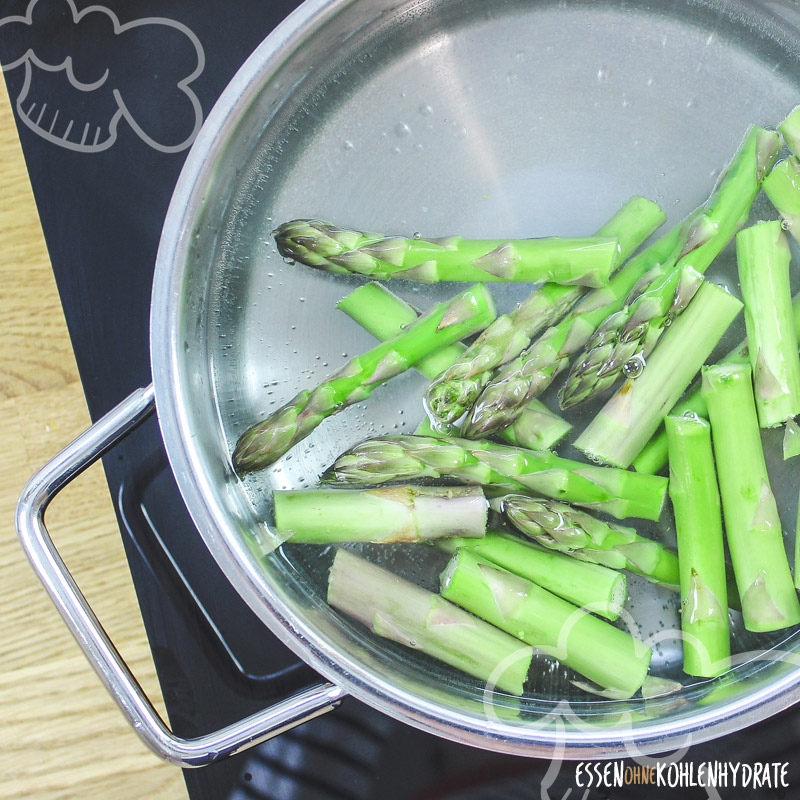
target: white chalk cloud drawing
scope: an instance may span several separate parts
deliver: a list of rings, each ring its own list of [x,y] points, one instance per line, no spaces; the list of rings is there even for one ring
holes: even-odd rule
[[[192,144],[204,120],[200,101],[189,85],[204,71],[205,53],[197,36],[186,26],[169,18],[149,17],[121,23],[115,12],[95,4],[79,11],[73,0],[30,0],[24,15],[0,16],[0,32],[10,47],[10,60],[3,65],[3,72],[24,68],[24,82],[15,103],[20,120],[38,135],[56,145],[78,152],[95,153],[109,149],[117,140],[119,124],[123,121],[149,146],[164,153],[180,152]],[[179,64],[188,61],[188,74],[162,79],[149,60],[152,50],[164,47],[166,42],[180,54]],[[29,42],[38,29],[52,31],[54,17],[62,27],[58,43],[52,35],[36,37],[35,49]],[[168,125],[153,123],[153,108],[170,117]],[[136,92],[130,92],[131,70],[135,74]],[[148,107],[130,108],[146,101]],[[52,81],[59,81],[55,92]]]

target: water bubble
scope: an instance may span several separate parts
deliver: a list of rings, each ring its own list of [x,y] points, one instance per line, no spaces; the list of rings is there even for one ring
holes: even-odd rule
[[[640,354],[637,354],[630,359],[622,366],[622,371],[626,378],[637,378],[642,372],[646,364],[644,357]]]
[[[394,129],[396,135],[400,137],[408,137],[411,133],[411,129],[407,124],[403,122],[398,122]]]

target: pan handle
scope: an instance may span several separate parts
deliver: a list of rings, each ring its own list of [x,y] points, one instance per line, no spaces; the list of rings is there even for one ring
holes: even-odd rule
[[[118,441],[150,415],[154,409],[154,391],[152,385],[135,391],[72,442],[33,476],[23,491],[17,505],[16,520],[19,537],[34,569],[78,643],[126,718],[150,749],[164,760],[186,768],[203,766],[253,746],[334,708],[345,696],[344,690],[330,683],[322,683],[306,689],[255,714],[214,732],[192,739],[179,738],[164,723],[115,647],[75,582],[55,547],[45,525],[44,514],[52,498],[74,478],[108,451]]]

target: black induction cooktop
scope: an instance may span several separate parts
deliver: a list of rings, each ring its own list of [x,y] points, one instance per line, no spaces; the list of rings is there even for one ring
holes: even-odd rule
[[[297,4],[289,0],[106,0],[101,5],[85,0],[4,0],[0,8],[0,57],[90,412],[97,419],[136,388],[149,383],[148,324],[151,282],[161,227],[178,174],[198,128],[222,90],[252,50]],[[268,631],[228,585],[196,533],[169,470],[156,422],[150,419],[107,456],[104,464],[171,724],[178,735],[193,737],[227,724],[319,679]],[[605,797],[707,797],[704,789],[660,790],[633,785],[616,789],[582,789],[572,763],[555,770],[549,762],[498,755],[456,745],[412,729],[349,699],[339,709],[249,751],[207,768],[184,773],[192,799],[269,798],[276,800],[368,800]],[[789,711],[748,731],[691,749],[684,762],[715,760],[790,761],[789,785],[800,786],[800,761],[793,758],[793,744],[800,740],[800,716]],[[720,797],[790,797],[793,790],[739,791],[720,789]]]

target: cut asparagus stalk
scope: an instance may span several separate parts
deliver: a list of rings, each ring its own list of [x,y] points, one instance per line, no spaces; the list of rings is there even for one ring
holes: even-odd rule
[[[327,598],[330,605],[354,618],[378,635],[427,654],[514,695],[521,696],[533,656],[532,648],[520,644],[518,640],[433,593],[427,591],[341,548],[336,552],[330,572]]]
[[[790,249],[779,221],[760,223],[740,231],[736,238],[740,281],[745,308],[745,319],[750,361],[755,381],[755,400],[761,427],[775,427],[800,413],[800,359],[798,355],[798,342],[794,329],[789,277]]]
[[[482,539],[455,538],[443,539],[436,543],[437,548],[451,554],[463,548],[488,561],[536,584],[578,606],[611,620],[618,619],[627,595],[627,581],[624,574],[600,565],[576,559],[561,553],[541,548],[509,534],[490,532]]]
[[[778,630],[800,622],[800,609],[783,542],[781,524],[765,464],[755,406],[749,365],[718,365],[703,368],[702,391],[709,413],[727,537],[746,629],[757,632]]]
[[[687,310],[676,319],[638,377],[628,379],[612,397],[575,442],[575,447],[585,453],[593,460],[627,468],[657,430],[669,410],[675,405],[742,307],[742,303],[731,294],[711,283],[703,283]]]
[[[698,216],[693,220],[682,256],[672,269],[658,272],[636,289],[622,311],[606,321],[580,357],[575,361],[560,395],[562,409],[588,400],[612,385],[631,361],[648,357],[668,325],[685,309],[699,285],[695,276],[703,273],[746,221],[752,204],[760,188],[762,180],[774,162],[781,145],[777,133],[753,126]]]
[[[648,647],[625,632],[591,615],[533,583],[496,566],[471,552],[462,549],[455,554],[441,575],[441,592],[442,596],[565,664],[601,687],[617,691],[630,698],[640,688],[648,670],[652,652]]]
[[[800,426],[793,420],[789,420],[786,424],[784,433],[783,444],[783,455],[784,461],[800,455]]]
[[[795,156],[800,156],[800,107],[798,105],[778,127],[779,130],[787,146]]]
[[[775,166],[763,182],[763,189],[782,218],[784,227],[796,240],[800,240],[800,164],[794,157],[781,162]]]
[[[374,388],[406,370],[423,358],[487,326],[495,317],[495,307],[485,285],[477,284],[449,301],[436,305],[396,336],[365,353],[352,359],[337,373],[312,390],[303,390],[278,411],[254,425],[239,438],[233,456],[234,468],[241,474],[264,468],[274,462],[318,426],[323,420],[347,406],[367,399]]]
[[[530,295],[509,314],[498,317],[478,338],[429,388],[426,394],[427,407],[434,417],[443,422],[455,422],[472,406],[483,388],[492,377],[493,370],[520,354],[538,333],[559,321],[588,290],[584,287],[566,287],[553,284],[545,284]],[[596,236],[617,236],[619,240],[618,263],[622,263],[664,222],[666,215],[657,205],[641,197],[634,197],[597,232]]]
[[[471,240],[456,236],[434,239],[408,238],[341,229],[320,220],[298,219],[283,224],[272,232],[281,256],[321,270],[337,273],[354,273],[378,279],[397,277],[428,284],[446,281],[492,281],[551,282],[568,285],[605,286],[617,260],[618,240],[616,236],[573,238],[556,238],[505,240]]]
[[[667,465],[667,447],[666,434],[662,426],[633,461],[633,467],[639,472],[650,474],[657,474]],[[707,408],[701,396],[699,382],[696,387],[683,398],[669,413],[673,416],[680,416],[688,412],[707,419],[708,413]],[[745,364],[749,363],[748,341],[746,339],[719,361],[720,364]],[[800,340],[800,293],[793,298],[792,307],[793,323],[795,334]]]
[[[698,417],[667,417],[665,424],[669,449],[670,477],[669,491],[675,514],[681,591],[681,619],[684,671],[689,675],[715,677],[730,668],[730,641],[721,509],[711,443],[711,429],[708,422]]]
[[[516,446],[533,450],[545,450],[553,447],[557,444],[571,431],[573,426],[534,397],[527,405],[514,423],[500,432],[500,437]]]
[[[449,536],[471,538],[485,536],[487,520],[487,503],[479,487],[394,486],[364,490],[276,490],[273,495],[276,531],[283,533],[292,532],[287,540],[293,543],[329,544],[344,542],[422,542]]]
[[[337,303],[337,307],[380,341],[386,341],[396,336],[417,320],[420,315],[415,309],[382,285],[376,282],[372,282],[359,287]],[[451,365],[466,350],[466,345],[458,342],[441,349],[415,363],[415,368],[426,378],[433,380]]]
[[[655,520],[659,518],[665,498],[667,479],[657,476],[643,475],[624,470],[589,465],[559,457],[548,451],[531,451],[484,441],[476,442],[448,437],[401,436],[382,437],[365,441],[339,457],[322,478],[325,482],[359,486],[402,480],[412,481],[427,477],[456,479],[462,482],[494,487],[513,492],[532,493],[553,497],[607,513],[618,518],[637,517]]]
[[[639,536],[634,529],[603,521],[563,503],[520,495],[509,495],[491,500],[492,507],[503,512],[508,519],[518,530],[544,547],[564,553],[581,560],[615,569],[625,569],[640,575],[653,582],[677,589],[679,585],[678,558],[658,542]]]
[[[548,329],[520,355],[502,367],[490,383],[486,386],[471,410],[464,426],[465,435],[469,438],[483,438],[494,434],[512,424],[518,418],[529,401],[541,394],[568,365],[571,355],[581,349],[597,328],[608,316],[621,308],[627,296],[644,275],[661,265],[674,264],[684,246],[681,228],[676,228],[629,261],[612,278],[608,286],[603,289],[593,291],[583,298],[566,318]]]
[[[339,302],[336,306],[379,339],[385,341],[400,332],[417,318],[417,311],[411,306],[378,283],[373,282],[360,287]],[[532,400],[515,424],[503,432],[503,438],[514,444],[532,449],[548,449],[555,446],[573,427],[537,400]],[[464,344],[456,343],[427,357],[416,364],[416,369],[431,380],[439,375],[452,364],[465,349]],[[435,427],[427,418],[415,432],[421,435],[460,435],[460,429],[452,423],[437,423]]]

